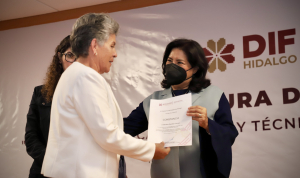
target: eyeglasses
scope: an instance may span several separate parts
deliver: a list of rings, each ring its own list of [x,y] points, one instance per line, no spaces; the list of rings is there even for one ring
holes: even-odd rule
[[[72,52],[66,52],[68,53],[63,53],[61,54],[65,56],[65,60],[68,62],[72,63],[76,61],[77,58],[76,57]]]

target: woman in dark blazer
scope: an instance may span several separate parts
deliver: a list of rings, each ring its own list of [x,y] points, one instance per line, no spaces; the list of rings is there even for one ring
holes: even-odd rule
[[[56,48],[55,50],[55,54],[47,72],[44,85],[39,86],[35,87],[29,109],[27,116],[27,120],[25,132],[25,137],[26,151],[34,160],[29,173],[29,178],[43,178],[44,176],[40,174],[46,148],[48,136],[50,119],[51,103],[54,92],[59,79],[62,73],[76,60],[75,55],[71,52],[70,41],[70,35],[64,38]]]

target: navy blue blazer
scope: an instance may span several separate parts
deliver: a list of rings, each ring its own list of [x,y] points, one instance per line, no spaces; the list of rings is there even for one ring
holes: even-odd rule
[[[232,117],[229,103],[224,93],[223,93],[219,101],[219,107],[215,114],[214,120],[208,119],[209,130],[211,135],[208,134],[205,129],[199,126],[199,136],[201,156],[200,165],[201,173],[204,178],[220,178],[229,177],[230,172],[232,163],[232,153],[231,148],[238,134],[238,132],[232,121]],[[148,128],[148,120],[143,107],[143,102],[134,110],[133,110],[127,118],[124,118],[124,131],[130,135],[135,136],[147,130]],[[173,92],[177,95],[185,94],[187,90],[177,90]]]
[[[30,174],[40,174],[43,161],[45,153],[48,137],[50,120],[51,103],[46,103],[41,93],[42,85],[34,88],[33,96],[30,103],[29,110],[27,116],[27,121],[25,131],[25,140],[26,150],[29,155],[34,159],[34,161],[30,169]]]

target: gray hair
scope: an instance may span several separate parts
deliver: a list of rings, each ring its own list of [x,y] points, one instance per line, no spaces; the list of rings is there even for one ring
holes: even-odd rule
[[[119,24],[107,14],[101,13],[88,13],[78,18],[73,26],[70,39],[71,40],[71,44],[72,52],[78,57],[87,57],[89,54],[89,47],[93,39],[96,38],[98,44],[102,46],[108,39],[110,35],[117,34],[119,28]]]

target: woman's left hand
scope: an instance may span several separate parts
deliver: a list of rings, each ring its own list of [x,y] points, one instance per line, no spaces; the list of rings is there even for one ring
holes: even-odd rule
[[[208,122],[207,113],[207,109],[203,107],[199,106],[192,106],[190,107],[189,107],[187,112],[187,116],[192,116],[192,119],[196,121],[198,121],[200,127],[204,128],[209,134]]]

